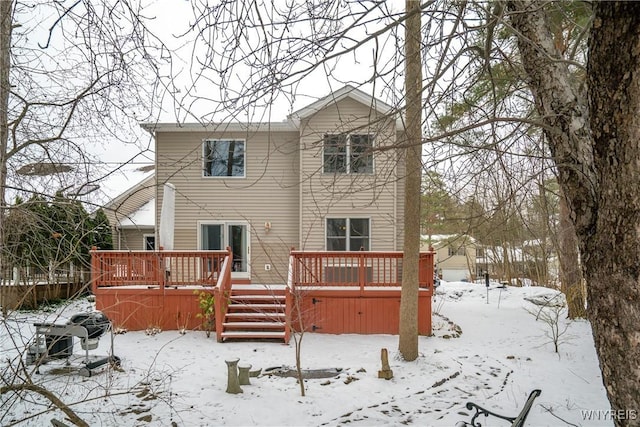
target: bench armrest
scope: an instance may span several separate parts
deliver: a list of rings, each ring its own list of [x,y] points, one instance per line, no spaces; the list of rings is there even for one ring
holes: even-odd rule
[[[476,410],[469,423],[462,423],[467,426],[480,427],[483,425],[476,420],[480,415],[484,415],[486,417],[491,416],[505,420],[510,422],[512,427],[522,427],[531,408],[535,399],[541,394],[541,390],[536,389],[531,392],[519,414],[513,417],[501,415],[491,411],[473,402],[467,402],[465,406],[470,410]]]

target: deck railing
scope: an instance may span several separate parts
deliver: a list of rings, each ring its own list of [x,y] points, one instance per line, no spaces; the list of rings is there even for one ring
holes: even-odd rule
[[[195,285],[214,286],[218,283],[225,258],[230,255],[230,251],[166,251],[162,250],[150,251],[112,251],[92,250],[92,289],[108,287],[137,286],[158,287],[162,289],[166,287],[176,288],[188,285]]]
[[[292,290],[296,287],[359,287],[361,291],[373,287],[400,287],[402,283],[402,274],[403,252],[332,251],[312,252],[291,250],[291,263],[289,283]],[[422,252],[419,258],[419,287],[433,289],[433,252]]]

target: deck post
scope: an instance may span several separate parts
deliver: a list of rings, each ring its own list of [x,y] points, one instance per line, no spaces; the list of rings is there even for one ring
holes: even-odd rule
[[[92,292],[95,296],[98,285],[98,283],[99,271],[98,273],[100,263],[99,262],[97,251],[97,247],[93,245],[90,252],[91,254],[91,278]]]
[[[213,290],[214,296],[215,324],[216,334],[216,338],[218,342],[222,342],[223,322],[225,314],[222,311],[222,305],[221,301],[223,296],[218,285]]]
[[[167,276],[167,269],[165,263],[163,252],[164,248],[160,246],[158,254],[158,259],[157,278],[160,288],[163,292],[165,288],[165,284]]]
[[[361,248],[361,253],[358,258],[358,280],[361,294],[362,292],[363,294],[366,281],[365,257],[364,251],[364,248]]]

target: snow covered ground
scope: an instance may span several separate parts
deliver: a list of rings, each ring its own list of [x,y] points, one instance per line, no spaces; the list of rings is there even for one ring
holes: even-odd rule
[[[532,389],[542,389],[529,415],[527,424],[534,426],[611,426],[609,407],[599,370],[589,323],[583,320],[567,322],[563,312],[558,320],[567,331],[559,338],[559,352],[555,354],[548,322],[535,319],[540,306],[530,301],[549,300],[555,291],[541,287],[505,288],[492,284],[488,290],[479,284],[442,282],[434,299],[434,336],[419,339],[420,357],[414,362],[402,362],[397,355],[398,336],[385,335],[342,335],[304,334],[302,344],[302,362],[305,369],[340,369],[340,373],[330,378],[306,379],[306,396],[302,397],[295,378],[263,375],[252,378],[241,394],[226,394],[227,376],[226,359],[239,358],[241,364],[251,364],[253,369],[295,365],[295,344],[256,342],[219,343],[199,331],[164,331],[151,335],[141,332],[130,332],[115,336],[114,353],[122,359],[121,370],[106,369],[90,377],[83,377],[56,361],[43,366],[40,374],[31,373],[32,380],[52,391],[91,426],[262,426],[387,425],[454,426],[458,421],[471,419],[464,403],[472,401],[501,414],[516,416]],[[39,321],[61,322],[75,313],[93,309],[90,302],[83,300],[50,313],[15,313],[3,324],[0,339],[0,367],[5,382],[19,357],[16,347],[23,351],[33,334],[33,323]],[[8,392],[1,396],[0,425],[45,426],[54,418],[67,422],[63,413],[38,394]],[[388,348],[393,379],[378,379],[382,348]],[[92,354],[107,354],[110,341],[106,335]],[[499,420],[489,419],[488,425],[507,425]],[[74,358],[83,354],[78,343]]]

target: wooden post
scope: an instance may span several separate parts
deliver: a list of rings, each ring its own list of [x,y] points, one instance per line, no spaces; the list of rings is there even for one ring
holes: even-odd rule
[[[378,376],[379,378],[383,378],[387,380],[393,378],[393,372],[390,368],[388,360],[388,352],[386,348],[382,348],[381,351],[381,357],[382,369],[378,372]]]
[[[360,289],[361,295],[364,291],[364,287],[366,283],[366,275],[365,262],[364,253],[360,253],[358,257],[358,284]],[[360,247],[360,252],[364,252],[364,247]]]
[[[234,394],[243,393],[243,391],[239,383],[238,370],[238,366],[239,358],[234,359],[229,359],[224,361],[227,365],[228,373],[228,381],[227,386],[226,393]]]
[[[91,261],[90,278],[92,291],[95,296],[98,285],[98,280],[101,276],[101,272],[99,271],[100,265],[101,267],[100,260],[96,252],[98,248],[96,246],[92,246],[90,253],[91,253]]]
[[[250,385],[249,374],[252,365],[248,364],[241,364],[243,365],[238,365],[239,377],[239,384],[242,385]]]

